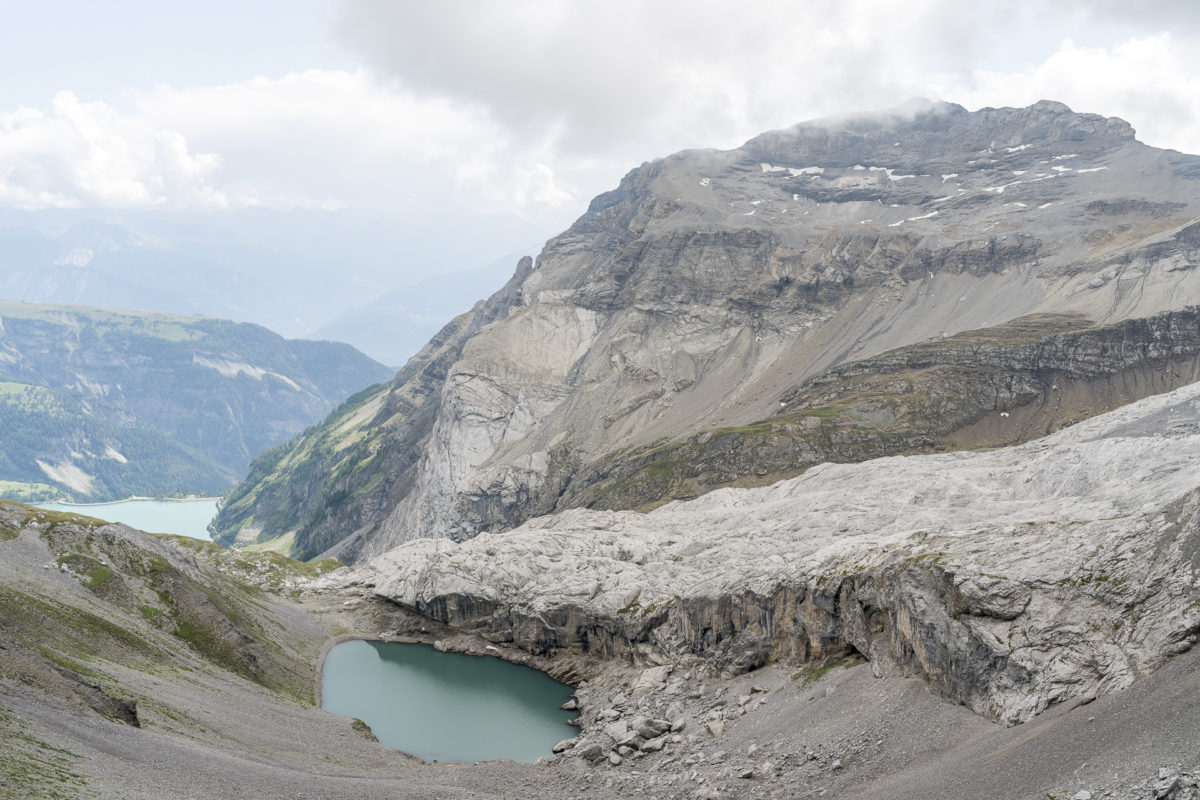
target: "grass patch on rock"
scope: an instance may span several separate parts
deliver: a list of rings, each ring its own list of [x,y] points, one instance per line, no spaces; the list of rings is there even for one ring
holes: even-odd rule
[[[60,668],[74,673],[81,676],[90,678],[94,680],[99,680],[103,677],[97,672],[67,657],[48,647],[39,647],[38,650],[43,656]]]
[[[820,666],[802,668],[791,675],[792,681],[799,681],[799,688],[804,688],[814,683],[835,669],[852,667],[864,662],[861,657],[853,656],[848,656]]]
[[[112,580],[114,576],[111,566],[81,553],[69,553],[59,557],[57,564],[80,576],[84,585],[90,589],[96,590],[102,588]]]
[[[351,726],[354,731],[364,738],[375,743],[379,741],[368,724],[359,718],[353,718],[351,721]]]

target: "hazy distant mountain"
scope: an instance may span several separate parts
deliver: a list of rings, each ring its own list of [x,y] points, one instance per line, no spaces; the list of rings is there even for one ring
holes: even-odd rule
[[[216,315],[243,320],[256,316],[258,322],[283,327],[279,323],[290,322],[285,316],[260,309],[256,298],[280,296],[266,263],[261,270],[246,269],[246,261],[259,261],[257,253],[218,252],[213,249],[179,248],[163,241],[147,238],[116,225],[83,218],[56,235],[27,228],[0,228],[0,296],[33,302],[75,304],[160,310],[171,313]],[[293,316],[303,316],[305,308],[298,308]]]
[[[1015,441],[1189,379],[1195,374],[1196,314],[1148,318],[1195,303],[1200,291],[1200,158],[1141,145],[1128,124],[1043,101],[1028,108],[968,111],[952,104],[913,105],[884,113],[810,122],[758,136],[734,151],[687,151],[646,163],[592,202],[588,211],[480,308],[445,327],[387,389],[361,395],[321,426],[253,466],[250,478],[231,493],[216,523],[223,541],[265,540],[295,531],[294,552],[310,556],[336,546],[344,558],[366,557],[417,536],[467,538],[572,506],[644,507],[720,485],[756,483],[796,474],[815,462]],[[938,346],[880,354],[933,339]],[[1148,320],[1091,332],[1089,325]],[[998,327],[1035,313],[1034,322]],[[963,339],[953,333],[992,328]]]
[[[485,250],[487,241],[508,241],[514,234],[448,244],[442,253],[419,249],[395,225],[365,215],[325,211],[247,209],[235,212],[108,211],[84,209],[45,209],[33,211],[0,208],[0,296],[29,302],[68,303],[202,315],[263,325],[288,337],[321,338],[320,328],[398,287],[414,285],[420,295],[422,277],[488,261],[494,254]],[[404,315],[442,314],[442,304],[450,299],[448,314],[459,313],[503,283],[477,279],[471,275],[446,280],[448,288],[465,281],[461,295],[433,300],[439,308],[426,310],[423,300],[407,298],[407,288],[399,292]],[[387,342],[366,324],[348,327],[365,331],[365,342]],[[388,360],[402,363],[416,348]],[[426,331],[428,324],[418,319],[413,324]],[[405,347],[391,347],[385,352],[403,352]]]
[[[313,331],[311,337],[349,342],[376,360],[399,367],[409,360],[451,318],[470,309],[476,302],[489,296],[501,286],[511,274],[517,255],[512,255],[475,270],[434,277],[387,293],[367,304],[341,313],[338,317]]]
[[[285,339],[260,326],[199,317],[0,301],[0,495],[23,497],[65,495],[80,500],[107,500],[125,496],[221,492],[242,474],[253,456],[290,438],[354,392],[392,376],[392,371],[345,344]]]

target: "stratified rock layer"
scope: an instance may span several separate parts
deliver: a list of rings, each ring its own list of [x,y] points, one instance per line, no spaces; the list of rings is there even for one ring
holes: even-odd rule
[[[569,651],[650,662],[697,658],[737,673],[774,661],[820,662],[857,651],[879,672],[895,668],[924,677],[935,690],[993,719],[1017,723],[1057,702],[1120,688],[1193,645],[1200,630],[1200,387],[1192,385],[1121,409],[1022,446],[981,453],[886,458],[855,465],[824,465],[765,489],[715,491],[695,501],[672,503],[648,514],[575,510],[535,520],[507,533],[483,535],[461,544],[442,538],[408,542],[344,578],[438,620],[538,653]]]
[[[1091,326],[1082,316],[1049,314],[1025,316],[1009,323],[913,345],[835,367],[804,382],[783,397],[776,414],[755,423],[705,431],[679,440],[632,448],[575,472],[555,507],[648,510],[670,499],[690,499],[720,486],[762,486],[800,474],[807,468],[826,461],[848,463],[885,456],[984,448],[1020,444],[1121,405],[1200,380],[1200,307],[1102,326]]]

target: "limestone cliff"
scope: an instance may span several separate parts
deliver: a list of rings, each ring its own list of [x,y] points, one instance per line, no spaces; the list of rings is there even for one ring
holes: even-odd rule
[[[321,424],[310,429],[289,444],[263,453],[251,464],[248,478],[227,495],[215,525],[217,541],[230,546],[281,538],[276,547],[289,547],[297,557],[309,558],[339,544],[351,530],[361,534],[343,550],[351,556],[376,531],[383,516],[411,488],[421,449],[436,418],[440,393],[448,371],[459,357],[464,342],[480,327],[506,314],[514,301],[513,290],[532,268],[532,259],[525,258],[507,287],[477,308],[450,321],[399,373],[393,383],[374,386],[350,398]]]
[[[440,536],[462,540],[597,496],[580,476],[604,474],[605,464],[710,431],[757,424],[779,413],[805,381],[837,365],[960,331],[987,328],[1030,314],[1075,314],[1100,325],[1180,308],[1200,295],[1195,265],[1200,249],[1200,158],[1142,146],[1126,122],[1073,112],[1058,103],[1042,102],[1028,108],[968,111],[949,104],[809,123],[757,137],[735,151],[687,151],[643,165],[593,202],[587,212],[487,304],[487,314],[425,351],[446,356],[422,390],[421,424],[399,438],[375,421],[341,418],[339,438],[366,456],[387,451],[353,489],[353,508],[326,514],[342,497],[338,468],[317,466],[294,483],[285,476],[292,449],[251,476],[216,522],[224,538],[262,539],[295,533],[295,552],[309,557],[327,548],[345,558],[364,558],[415,537]],[[372,401],[384,405],[411,392],[411,373]],[[301,500],[310,514],[277,503],[268,485]]]

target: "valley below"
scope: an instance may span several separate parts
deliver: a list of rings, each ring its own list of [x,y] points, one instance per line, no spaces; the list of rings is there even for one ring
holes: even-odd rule
[[[980,453],[907,457],[823,468],[767,489],[721,491],[649,513],[572,511],[463,543],[420,539],[365,567],[296,562],[273,553],[248,553],[8,503],[1,506],[0,576],[7,623],[0,640],[0,701],[6,744],[0,790],[14,797],[543,797],[913,797],[1143,797],[1174,781],[1179,799],[1194,776],[1200,735],[1200,586],[1198,582],[1200,486],[1193,467],[1200,448],[1200,388],[1191,386],[1133,404],[1027,445]],[[315,697],[323,651],[350,638],[431,643],[439,649],[500,657],[537,668],[575,686],[582,731],[536,763],[427,764],[377,744],[346,720],[318,710]],[[732,557],[744,541],[757,555]]]

